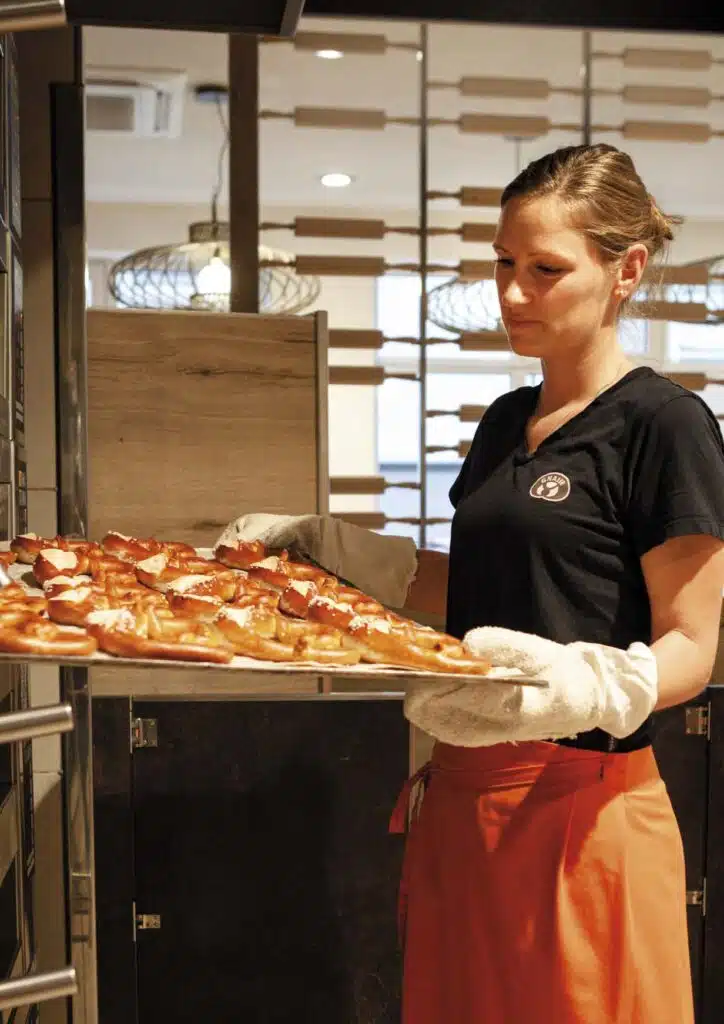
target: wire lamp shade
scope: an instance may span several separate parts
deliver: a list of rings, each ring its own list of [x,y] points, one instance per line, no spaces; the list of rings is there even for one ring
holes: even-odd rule
[[[209,221],[192,224],[189,229],[189,242],[166,245],[139,250],[119,260],[110,269],[108,283],[109,291],[119,306],[138,309],[155,309],[200,310],[228,312],[230,307],[230,260],[228,223]],[[309,308],[318,298],[320,291],[319,278],[299,275],[294,270],[294,256],[259,245],[259,308],[261,313],[293,315]]]

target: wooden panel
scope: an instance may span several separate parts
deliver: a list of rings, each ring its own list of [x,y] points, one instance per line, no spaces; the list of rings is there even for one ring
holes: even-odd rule
[[[334,495],[382,495],[386,488],[386,480],[381,476],[369,476],[367,477],[332,477],[330,481],[330,493]]]
[[[296,217],[294,224],[296,237],[339,238],[366,239],[384,239],[386,231],[386,226],[384,220],[364,219],[305,217]]]
[[[376,386],[381,385],[384,381],[386,376],[384,367],[378,366],[363,367],[347,366],[330,366],[329,371],[329,383],[333,385]]]
[[[384,110],[346,109],[315,107],[297,107],[294,111],[294,122],[297,127],[339,129],[366,130],[381,130],[385,128],[387,119]]]
[[[631,68],[660,68],[694,70],[708,70],[712,63],[712,57],[710,52],[702,50],[632,48],[631,48],[627,48],[622,52],[624,66]]]
[[[709,90],[704,88],[649,85],[624,85],[622,92],[622,97],[625,102],[641,104],[658,104],[680,106],[707,107],[711,101],[711,94]]]
[[[694,303],[655,301],[647,302],[645,301],[637,304],[642,316],[650,319],[671,322],[705,322],[708,315],[708,307],[703,303]]]
[[[625,121],[621,129],[624,138],[645,141],[681,142],[688,143],[707,143],[711,137],[711,129],[708,124],[691,122],[645,121]]]
[[[459,416],[460,422],[467,423],[476,423],[480,421],[485,414],[488,407],[483,405],[461,405],[459,412]]]
[[[652,278],[664,285],[707,285],[709,278],[709,270],[706,263],[699,263],[690,265],[662,267],[664,268],[652,268]]]
[[[460,191],[460,205],[467,207],[499,207],[503,189],[491,187],[463,186]]]
[[[332,329],[329,333],[329,349],[380,349],[384,343],[385,339],[382,331],[370,329]]]
[[[474,243],[490,243],[494,240],[498,225],[490,223],[463,223],[461,227],[461,237],[463,242]]]
[[[682,373],[674,373],[664,374],[673,381],[683,387],[693,391],[701,391],[707,386],[708,380],[706,374],[693,372],[684,372]]]
[[[94,537],[112,528],[133,535],[155,534],[204,546],[211,544],[229,521],[246,511],[303,512],[317,509],[317,354],[314,318],[89,310],[88,321],[89,523]]]
[[[461,335],[458,342],[461,351],[508,351],[510,348],[510,344],[507,334],[503,331],[484,331],[480,332],[466,332]]]
[[[460,82],[460,92],[463,96],[474,97],[499,97],[523,99],[546,99],[550,94],[550,85],[547,80],[503,77],[463,77]]]
[[[303,276],[351,276],[374,277],[382,276],[386,270],[384,258],[380,257],[354,256],[332,256],[298,255],[295,262],[297,273]]]
[[[502,115],[475,113],[464,113],[460,116],[459,123],[461,131],[468,133],[476,133],[514,136],[521,138],[534,138],[546,135],[551,129],[551,121],[546,117]]]
[[[312,675],[295,675],[282,673],[271,673],[241,680],[236,673],[220,672],[207,668],[194,672],[190,670],[158,667],[150,671],[142,669],[127,669],[122,672],[117,669],[93,668],[91,675],[94,697],[123,697],[201,699],[240,699],[240,682],[244,683],[242,699],[272,698],[280,696],[303,697],[317,694],[319,690],[319,677]]]
[[[495,266],[495,261],[485,260],[470,260],[462,259],[459,265],[459,276],[462,281],[491,280],[494,278]]]

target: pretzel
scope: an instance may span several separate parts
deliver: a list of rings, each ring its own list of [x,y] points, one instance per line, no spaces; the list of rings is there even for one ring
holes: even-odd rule
[[[228,544],[218,544],[214,552],[214,557],[224,565],[231,568],[246,569],[251,565],[264,559],[267,555],[265,545],[259,541],[248,542],[239,540]]]
[[[15,653],[47,656],[52,657],[88,657],[97,650],[97,644],[94,638],[86,633],[63,627],[39,618],[33,618],[10,626],[0,621],[0,651],[7,653]]]
[[[430,629],[400,622],[392,624],[389,620],[357,617],[349,625],[346,632],[346,643],[358,650],[363,660],[411,669],[452,674],[488,675],[492,666],[486,660],[472,655],[458,640]]]
[[[311,662],[323,664],[350,665],[358,663],[360,655],[357,651],[343,646],[342,637],[339,632],[292,620],[288,620],[264,607],[252,607],[242,608],[226,606],[222,608],[216,620],[216,625],[238,653],[257,659],[278,662]]]
[[[161,544],[154,539],[137,539],[111,530],[102,538],[101,545],[104,552],[127,562],[135,563],[160,552]]]
[[[141,658],[188,661],[226,664],[233,658],[233,651],[219,631],[211,625],[195,621],[178,619],[159,619],[152,610],[131,612],[128,608],[92,612],[86,621],[86,629],[96,640],[101,650],[123,658]]]
[[[208,594],[186,593],[173,593],[169,590],[167,598],[169,607],[173,614],[203,622],[213,622],[224,603],[220,598]]]
[[[40,537],[34,533],[26,533],[14,537],[10,544],[10,551],[16,555],[19,562],[32,565],[41,550],[59,546],[56,539],[48,539]]]
[[[103,592],[99,592],[95,587],[87,586],[67,589],[53,596],[49,596],[47,604],[48,616],[52,621],[63,625],[83,627],[88,616],[93,611],[111,607],[110,600]]]
[[[13,551],[0,551],[0,565],[6,568],[13,564],[17,561],[17,554]]]
[[[225,570],[213,575],[196,575],[192,574],[181,576],[168,584],[167,593],[175,596],[184,595],[203,595],[213,597],[223,602],[234,600],[237,595],[244,592],[246,581],[245,576],[233,570]]]
[[[59,575],[46,580],[42,585],[44,594],[46,598],[54,597],[63,592],[69,590],[90,585],[92,581],[90,576],[84,575],[71,576]]]
[[[218,562],[208,560],[199,556],[180,558],[172,558],[168,555],[161,552],[135,563],[135,573],[138,580],[148,587],[165,592],[169,584],[182,577],[189,576],[210,576],[214,574],[225,574],[228,579],[231,573],[225,566]]]
[[[292,579],[303,582],[314,582],[319,585],[330,579],[327,573],[315,567],[304,563],[292,562],[277,555],[271,555],[258,562],[252,563],[247,570],[250,578],[258,580],[271,587],[283,591]]]
[[[287,615],[298,618],[307,618],[310,603],[314,598],[319,596],[319,589],[313,581],[303,581],[291,580],[279,596],[279,610]]]
[[[70,576],[84,573],[87,566],[87,558],[81,554],[57,548],[46,549],[39,551],[33,563],[33,574],[38,583],[42,585],[47,581],[58,576]]]

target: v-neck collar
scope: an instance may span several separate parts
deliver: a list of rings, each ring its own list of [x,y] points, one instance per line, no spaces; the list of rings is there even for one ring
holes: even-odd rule
[[[524,419],[519,445],[527,462],[535,459],[539,452],[575,428],[593,409],[597,408],[610,396],[616,393],[629,381],[634,378],[655,374],[654,370],[647,366],[639,366],[631,369],[614,383],[592,399],[586,406],[567,420],[541,441],[539,445],[532,451],[528,448],[527,429],[528,423],[535,410],[541,390],[542,384],[531,388],[531,406]]]

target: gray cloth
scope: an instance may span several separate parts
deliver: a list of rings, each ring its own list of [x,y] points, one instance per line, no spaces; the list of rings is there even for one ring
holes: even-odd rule
[[[253,513],[242,516],[227,526],[216,543],[232,543],[237,540],[260,541],[270,548],[286,548],[303,558],[308,557],[332,574],[347,581],[388,607],[397,608],[403,607],[417,568],[416,547],[412,539],[378,534],[330,516],[307,515],[293,516]]]

